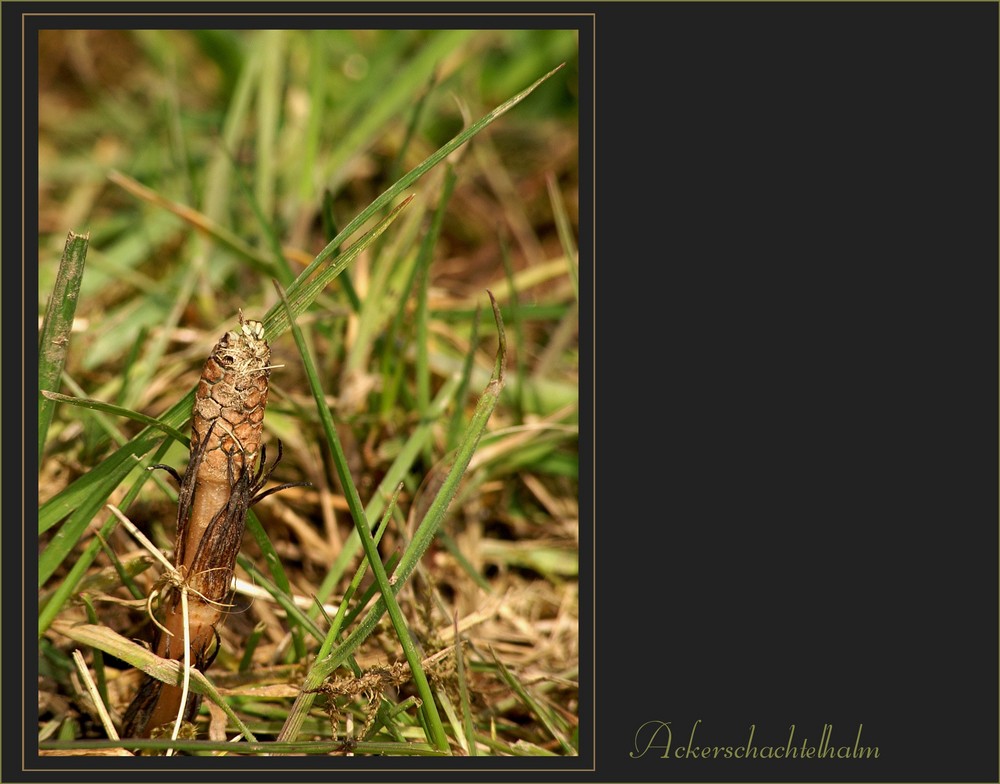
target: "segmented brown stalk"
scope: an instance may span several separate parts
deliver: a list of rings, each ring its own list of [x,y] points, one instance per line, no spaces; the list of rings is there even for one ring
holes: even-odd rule
[[[166,466],[180,481],[174,564],[187,592],[191,665],[202,671],[210,665],[218,650],[218,627],[223,623],[231,597],[231,584],[249,507],[267,493],[259,493],[282,455],[279,441],[278,459],[265,473],[261,431],[268,391],[270,349],[259,321],[245,320],[240,312],[240,330],[226,333],[218,342],[204,365],[193,408],[190,462],[182,479]],[[137,694],[124,715],[123,732],[126,737],[147,737],[176,721],[183,691],[145,674]],[[181,660],[184,656],[184,632],[179,585],[170,585],[164,593],[154,650],[161,657]],[[192,721],[199,704],[192,693],[183,718]],[[254,472],[259,450],[261,463]]]

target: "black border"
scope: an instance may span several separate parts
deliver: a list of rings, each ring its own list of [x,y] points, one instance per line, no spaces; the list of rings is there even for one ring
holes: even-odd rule
[[[996,3],[712,2],[622,6],[598,11],[597,485],[599,778],[620,781],[998,781],[998,415],[998,7]],[[752,725],[755,746],[786,745],[791,725],[813,745],[830,724],[834,746],[852,746],[860,724],[863,744],[880,746],[879,759],[726,760],[724,748],[745,745]],[[687,759],[645,750],[653,724],[671,722],[674,753],[690,738],[721,758]]]
[[[580,363],[595,382],[580,398],[596,412],[592,449],[597,546],[596,601],[596,773],[516,774],[522,780],[998,782],[997,295],[998,5],[994,2],[476,4],[481,12],[546,10],[595,14],[596,232],[593,325],[581,311],[581,347],[590,327],[595,352]],[[695,724],[702,744],[739,744],[754,723],[759,743],[783,743],[789,722],[814,741],[828,722],[837,734],[860,724],[884,753],[878,761],[721,762],[631,757],[640,726],[669,720],[683,742]],[[5,129],[20,127],[8,94]],[[2,8],[10,42],[15,3]],[[405,13],[419,6],[385,3],[379,10]],[[4,153],[21,154],[8,132]],[[4,674],[20,670],[7,656]]]

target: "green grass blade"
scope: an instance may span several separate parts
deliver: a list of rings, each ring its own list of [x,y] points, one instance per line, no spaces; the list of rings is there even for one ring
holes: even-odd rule
[[[180,686],[183,667],[181,661],[160,658],[144,647],[103,626],[96,626],[58,621],[52,625],[53,630],[75,641],[92,647],[118,658],[167,684]],[[191,668],[190,688],[194,691],[207,696],[220,707],[248,741],[256,741],[255,737],[236,714],[210,681],[197,669]]]
[[[232,70],[226,72],[237,74],[226,109],[217,150],[206,168],[202,210],[211,221],[221,221],[227,213],[233,189],[231,184],[232,168],[230,151],[239,149],[241,136],[250,123],[249,118],[253,94],[259,74],[261,54],[259,48],[248,53],[243,51],[235,52],[231,64]],[[213,48],[217,41],[205,40],[206,48]]]
[[[299,167],[297,197],[299,202],[307,201],[313,197],[315,187],[314,180],[317,164],[317,158],[320,147],[324,113],[320,111],[311,111],[308,115],[302,141],[301,152],[298,158]],[[310,62],[308,85],[310,106],[319,107],[325,105],[328,65],[323,45],[324,31],[314,30],[309,33],[307,49]]]
[[[70,232],[67,238],[56,279],[44,316],[39,342],[39,390],[56,392],[65,362],[91,235]],[[44,399],[39,401],[38,416],[38,460],[40,466],[48,430],[54,411],[53,403]]]
[[[514,332],[515,346],[526,346],[520,315],[520,307],[518,291],[509,247],[505,237],[500,236],[500,248],[511,301],[511,323]],[[524,350],[516,352],[514,377],[516,382],[512,386],[512,393],[514,400],[514,407],[518,423],[523,422],[525,410],[524,396],[526,369],[526,361]]]
[[[395,593],[399,591],[430,544],[443,520],[449,504],[484,432],[490,417],[499,399],[503,386],[506,361],[506,340],[498,304],[490,292],[491,301],[499,335],[499,345],[493,373],[478,403],[454,462],[438,493],[394,572],[391,590]],[[386,613],[386,604],[383,596],[343,643],[326,657],[318,660],[303,685],[303,690],[317,689],[329,675],[342,664],[373,631],[378,621]],[[296,732],[285,733],[283,729],[283,740],[293,740]]]
[[[299,280],[309,277],[319,264],[359,228],[413,183],[462,145],[522,101],[540,85],[566,65],[563,63],[465,129],[411,170],[375,199],[371,204],[344,227],[317,256],[299,277]],[[290,289],[288,293],[291,300],[292,294]]]
[[[546,181],[558,234],[568,266],[575,296],[579,301],[579,292],[578,251],[564,201],[554,178],[551,173],[547,176]]]
[[[151,450],[162,436],[155,428],[147,428],[89,472],[73,482],[52,498],[42,504],[39,510],[39,533],[44,532],[63,519],[79,510],[82,505],[100,495],[93,510],[99,509],[113,490],[135,467],[137,458]],[[190,417],[195,393],[193,389],[159,419],[160,424],[175,428],[179,427]]]
[[[505,383],[506,357],[507,353],[505,331],[498,304],[490,292],[490,297],[499,338],[497,355],[493,373],[487,386],[478,402],[474,413],[450,470],[405,552],[395,575],[397,581],[403,581],[408,577],[434,538],[482,436]]]
[[[106,705],[110,704],[107,687],[107,678],[103,656],[103,652],[96,648],[93,648],[93,665],[98,692],[102,701]],[[89,596],[83,596],[82,599],[89,624],[99,625],[98,615]]]
[[[537,716],[545,727],[560,744],[566,754],[576,756],[577,752],[561,730],[557,727],[554,719],[547,708],[538,702],[494,653],[494,658],[498,671],[502,678],[528,709]]]
[[[419,694],[424,701],[422,709],[431,729],[429,740],[442,751],[448,750],[448,744],[426,676],[422,670],[420,657],[413,644],[408,627],[397,603],[372,535],[363,505],[348,468],[348,464],[311,356],[307,349],[302,332],[294,321],[290,304],[278,282],[274,280],[274,285],[288,313],[294,338],[305,367],[307,379],[314,397],[327,443],[334,457],[334,463],[362,544],[366,556],[387,607],[395,631],[408,662]]]
[[[258,622],[248,637],[244,646],[244,650],[239,663],[238,670],[241,674],[249,672],[250,668],[253,663],[255,653],[260,640],[268,627],[265,621]]]
[[[368,561],[363,558],[356,570],[355,574],[345,593],[325,638],[316,655],[317,660],[326,657],[339,637],[341,629],[353,617],[354,613],[348,614],[347,609],[368,569]],[[314,701],[317,687],[311,689],[302,688],[286,719],[278,738],[282,740],[288,737],[294,738],[301,728]],[[375,537],[376,546],[386,530],[402,484],[400,484],[392,496]],[[358,606],[364,606],[366,602],[363,596]],[[397,553],[388,561],[392,564]]]
[[[261,72],[258,86],[256,107],[257,111],[254,138],[257,152],[254,169],[254,195],[263,215],[273,215],[275,200],[276,161],[275,156],[280,118],[284,75],[286,67],[285,61],[288,32],[280,29],[271,29],[258,32],[261,60]]]
[[[275,583],[276,590],[290,597],[292,593],[291,585],[280,559],[271,541],[252,508],[247,513],[246,523],[247,528],[253,536],[262,554]],[[300,661],[306,654],[304,640],[304,624],[292,623],[292,639],[295,652]]]
[[[475,582],[484,593],[491,594],[495,591],[488,580],[480,573],[479,573],[461,550],[453,538],[447,532],[443,531],[438,534],[439,541],[452,556],[473,582]]]
[[[348,749],[344,741],[310,741],[294,743],[253,741],[236,744],[229,741],[190,740],[157,739],[129,739],[128,748],[163,751],[170,749],[195,754],[205,754],[209,752],[227,752],[231,754],[278,755],[328,755],[342,753]],[[446,754],[425,744],[414,742],[363,742],[351,743],[349,750],[358,755],[405,757],[442,757]],[[41,742],[38,747],[45,750],[85,752],[89,750],[97,750],[122,748],[122,742],[107,740],[58,740]]]
[[[125,174],[117,171],[111,171],[108,175],[109,180],[143,201],[171,212],[193,228],[227,248],[251,264],[257,271],[269,275],[280,274],[270,257],[253,247],[234,232],[217,223],[205,214],[186,205],[168,199],[157,192]]]
[[[447,451],[451,451],[456,446],[461,435],[464,412],[464,405],[470,384],[474,360],[478,344],[478,333],[480,317],[480,309],[476,308],[472,315],[472,322],[470,331],[469,346],[461,372],[461,381],[455,398],[458,402],[448,427]]]
[[[82,580],[100,549],[100,538],[95,537],[87,546],[64,578],[60,581],[52,595],[40,610],[38,622],[38,633],[40,638],[51,624]],[[127,509],[137,496],[145,480],[141,474],[123,498],[120,508]],[[117,525],[117,518],[111,513],[100,531],[100,537],[106,540]],[[155,463],[162,459],[170,445],[170,440],[164,440],[151,462]],[[39,586],[45,581],[40,579]],[[42,559],[40,559],[40,570],[42,565]],[[46,557],[44,552],[42,558]]]
[[[282,249],[280,239],[271,222],[267,217],[257,197],[242,175],[238,175],[237,180],[241,191],[247,199],[259,224],[264,237],[273,257],[275,270],[280,281],[285,285],[289,285],[294,280],[295,276]]]
[[[463,642],[458,623],[458,617],[456,612],[453,621],[455,636],[456,677],[459,685],[459,696],[462,715],[462,730],[465,738],[469,757],[478,755],[472,716],[472,708],[469,694],[469,690],[465,671]]]
[[[127,408],[88,398],[75,397],[57,393],[42,391],[42,396],[55,402],[62,402],[88,409],[107,413],[133,420],[160,430],[182,444],[189,445],[189,438],[185,436],[178,430],[154,418]]]
[[[329,244],[339,233],[336,227],[336,223],[333,213],[333,195],[330,189],[325,189],[323,195],[321,212],[325,238]],[[347,271],[339,276],[340,284],[347,298],[354,313],[359,313],[361,309],[360,299]]]
[[[432,72],[427,81],[426,86],[417,101],[412,111],[405,131],[403,140],[389,168],[390,179],[398,178],[403,161],[418,127],[429,97],[432,93],[438,80],[437,72]]]
[[[439,62],[461,46],[471,32],[467,30],[441,30],[433,33],[404,67],[387,76],[384,80],[371,79],[374,100],[367,106],[359,121],[353,123],[345,129],[345,133],[327,164],[327,180],[335,191],[343,180],[349,162],[365,149],[370,146],[388,120],[408,107],[433,73]]]
[[[87,483],[93,492],[85,498],[56,533],[39,557],[39,587],[45,584],[65,558],[77,544],[90,522],[103,506],[106,500],[124,477],[132,470],[140,466],[139,457],[133,454],[125,453],[121,460],[126,469],[122,477],[112,474],[106,474]],[[149,474],[143,470],[138,479],[140,483],[145,482]],[[96,470],[85,476],[92,477]]]
[[[266,578],[247,556],[240,554],[238,558],[240,564],[260,587],[267,591],[286,612],[289,619],[293,619],[307,631],[319,642],[323,642],[325,635],[294,601],[290,594],[280,589]]]
[[[417,293],[416,335],[414,339],[417,349],[416,376],[418,409],[422,417],[427,417],[430,401],[431,372],[428,356],[429,334],[428,293],[430,276],[429,271],[433,249],[438,242],[444,218],[457,178],[453,165],[447,165],[440,197],[429,227],[421,243],[416,264],[418,278]]]
[[[301,274],[285,293],[289,301],[291,311],[294,316],[301,315],[323,289],[345,269],[357,256],[363,250],[381,235],[411,201],[413,197],[409,196],[398,205],[359,240],[337,257],[315,277],[310,278],[311,272],[317,268],[315,261]],[[289,327],[290,323],[288,313],[279,301],[270,309],[262,320],[266,335],[282,335]],[[317,258],[325,254],[325,248]]]
[[[379,515],[385,507],[385,501],[390,495],[394,487],[404,480],[423,448],[432,435],[435,420],[452,400],[459,380],[453,376],[447,380],[440,390],[431,407],[429,419],[417,426],[395,459],[364,510],[369,519]],[[324,580],[317,594],[321,600],[325,601],[349,564],[357,554],[361,544],[356,528],[344,543],[341,551]]]

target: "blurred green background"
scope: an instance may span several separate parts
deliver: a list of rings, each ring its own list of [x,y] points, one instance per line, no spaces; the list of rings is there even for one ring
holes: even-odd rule
[[[259,249],[268,243],[252,200],[299,267],[324,245],[320,215],[325,194],[333,201],[333,216],[341,226],[404,172],[460,130],[466,116],[474,120],[564,61],[566,66],[492,130],[490,155],[498,156],[522,206],[526,225],[550,212],[543,177],[552,171],[576,215],[576,31],[526,30],[263,30],[259,31],[77,30],[40,33],[39,173],[40,306],[44,306],[67,231],[91,231],[91,245],[78,316],[87,317],[99,306],[101,319],[128,327],[89,347],[85,364],[90,369],[125,348],[138,327],[160,325],[176,299],[184,261],[205,267],[194,298],[203,318],[214,322],[233,308],[213,306],[220,290],[247,297],[256,282],[241,282],[233,254],[217,244],[209,250],[177,216],[138,201],[108,181],[108,170],[119,170],[170,200],[187,205]],[[454,207],[447,217],[447,255],[464,255],[458,269],[439,270],[466,294],[502,268],[495,248],[499,216],[481,196],[495,162],[485,154],[460,169]],[[515,266],[540,261],[546,249],[526,247],[513,248]],[[139,287],[150,295],[129,305],[129,290]],[[484,241],[495,247],[489,258],[480,258]]]

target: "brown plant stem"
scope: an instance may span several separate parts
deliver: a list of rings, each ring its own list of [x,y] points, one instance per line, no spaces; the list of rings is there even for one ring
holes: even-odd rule
[[[268,388],[270,350],[260,322],[245,320],[240,312],[240,331],[227,332],[217,343],[204,366],[196,394],[192,419],[191,457],[180,486],[174,562],[176,573],[164,591],[153,648],[159,657],[183,659],[185,634],[181,592],[187,593],[190,664],[202,671],[210,665],[218,650],[218,630],[225,618],[231,596],[234,570],[245,527],[246,513],[271,472],[264,469],[261,433]],[[145,675],[122,723],[126,737],[149,737],[176,722],[185,690]],[[191,721],[198,709],[198,697],[186,704],[182,719]],[[254,474],[259,451],[262,461]]]

